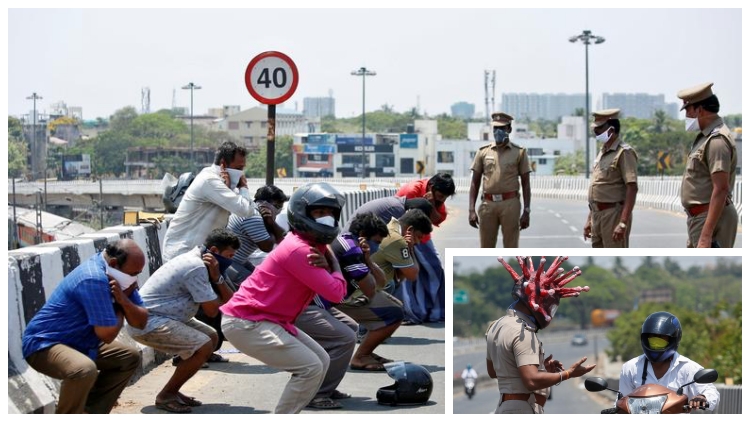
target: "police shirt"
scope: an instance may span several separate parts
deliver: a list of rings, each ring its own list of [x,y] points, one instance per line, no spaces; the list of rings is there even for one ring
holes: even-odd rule
[[[735,182],[737,156],[736,151],[736,143],[730,131],[721,118],[717,117],[712,123],[702,130],[693,144],[688,159],[683,177],[681,189],[681,197],[683,208],[689,208],[695,205],[709,203],[713,189],[711,174],[718,172],[727,172],[729,176],[730,195]]]
[[[617,139],[606,151],[603,146],[596,159],[588,194],[588,202],[615,203],[625,201],[627,183],[637,183],[637,154],[630,146]]]
[[[497,194],[518,191],[520,187],[519,176],[531,172],[528,160],[527,154],[525,149],[508,141],[505,145],[499,146],[495,143],[484,146],[480,148],[476,155],[471,169],[475,172],[482,174],[482,181],[484,194]]]

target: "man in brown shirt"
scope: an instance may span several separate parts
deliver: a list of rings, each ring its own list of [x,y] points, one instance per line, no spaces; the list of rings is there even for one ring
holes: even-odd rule
[[[566,369],[560,361],[552,359],[552,354],[545,359],[543,345],[537,335],[539,330],[546,328],[551,321],[562,298],[577,296],[583,291],[589,291],[588,287],[565,288],[560,285],[580,275],[581,271],[576,267],[567,273],[556,272],[566,257],[557,257],[548,270],[543,272],[545,257],[540,258],[539,265],[542,271],[538,273],[534,271],[532,257],[517,257],[522,270],[522,275],[517,274],[502,258],[497,258],[511,274],[515,282],[512,294],[515,301],[508,309],[506,315],[491,323],[486,333],[486,343],[487,347],[486,362],[489,377],[497,379],[500,397],[495,413],[508,414],[535,414],[544,413],[543,407],[549,395],[550,387],[568,379],[584,375],[593,369],[596,365],[583,366],[587,358],[583,357]],[[552,295],[541,296],[542,290],[555,291]]]
[[[511,124],[513,117],[504,113],[493,113],[492,118],[492,125],[495,142],[480,148],[475,157],[472,167],[472,177],[469,194],[469,222],[472,227],[479,228],[481,248],[494,248],[497,242],[498,228],[502,227],[503,244],[504,248],[517,248],[519,243],[519,231],[530,227],[530,185],[529,174],[531,170],[525,149],[508,141],[512,128]],[[484,184],[478,214],[475,209],[480,184]],[[522,214],[519,193],[520,185],[523,189],[524,209]],[[519,175],[521,182],[519,186]]]
[[[602,147],[596,159],[588,194],[589,212],[584,228],[584,240],[591,238],[593,248],[628,248],[632,219],[632,211],[635,204],[637,189],[637,154],[630,146],[620,141],[619,136],[620,132],[619,109],[608,109],[593,113],[594,121],[591,126],[598,142]]]
[[[732,191],[735,181],[737,154],[735,141],[730,131],[718,114],[720,108],[719,99],[712,93],[712,82],[679,91],[677,96],[684,101],[682,108],[686,113],[686,130],[699,132],[691,148],[683,177],[681,189],[681,200],[688,216],[688,247],[721,247],[730,248],[734,246],[738,222],[738,215],[732,200]]]

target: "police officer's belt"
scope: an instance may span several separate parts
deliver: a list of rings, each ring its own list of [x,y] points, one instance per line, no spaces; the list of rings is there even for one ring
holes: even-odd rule
[[[594,202],[589,204],[589,208],[595,211],[601,211],[615,207],[615,206],[623,204],[623,202],[606,203],[602,202]]]
[[[498,202],[509,199],[514,198],[518,196],[518,192],[517,191],[513,191],[511,192],[507,192],[500,194],[489,194],[485,193],[483,196],[485,200],[489,201]]]
[[[700,204],[692,206],[686,210],[687,214],[692,217],[708,212],[710,205],[710,203],[706,204]],[[725,202],[725,206],[731,205],[731,200],[727,197]]]
[[[508,393],[502,395],[502,402],[510,400],[516,400],[527,401],[530,397],[530,393],[520,394],[506,394]],[[546,402],[547,398],[546,397],[536,393],[534,393],[535,397],[536,403],[543,407]]]

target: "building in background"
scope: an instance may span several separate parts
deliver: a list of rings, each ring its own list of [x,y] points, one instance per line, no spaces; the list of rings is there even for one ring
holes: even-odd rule
[[[335,99],[331,96],[327,97],[305,97],[303,100],[303,113],[306,118],[320,118],[328,116],[335,116]]]
[[[475,111],[475,106],[476,105],[461,101],[463,102],[454,103],[451,107],[451,113],[452,117],[459,118],[468,120],[474,117]]]
[[[536,120],[540,119],[551,120],[557,120],[564,116],[568,116],[575,115],[577,109],[585,109],[585,105],[584,100],[585,94],[548,94],[526,93],[504,93],[501,98],[501,102],[500,110],[514,117],[516,121],[523,120]]]
[[[632,117],[640,119],[648,119],[652,118],[657,110],[662,110],[671,118],[677,119],[679,108],[677,103],[665,103],[663,94],[652,95],[644,93],[604,93],[602,97],[600,109],[620,108],[622,117]]]
[[[212,125],[212,129],[226,132],[239,143],[251,151],[258,151],[267,142],[268,132],[268,111],[266,107],[257,106],[215,121]],[[277,106],[275,134],[276,137],[288,135],[292,136],[298,133],[307,133],[309,128],[307,119],[299,112],[282,108]]]

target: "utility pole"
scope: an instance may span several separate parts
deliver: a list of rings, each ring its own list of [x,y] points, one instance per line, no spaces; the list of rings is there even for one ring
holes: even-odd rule
[[[194,155],[194,143],[193,120],[193,91],[202,88],[192,82],[188,82],[190,83],[182,87],[182,89],[190,89],[190,96],[191,100],[190,105],[190,123],[191,143],[190,152],[191,170],[196,168],[195,164]]]
[[[368,69],[365,67],[361,67],[360,69],[351,72],[351,75],[358,76],[362,76],[362,142],[362,177],[363,179],[367,177],[367,171],[365,149],[365,82],[366,76],[375,76],[376,72]]]

